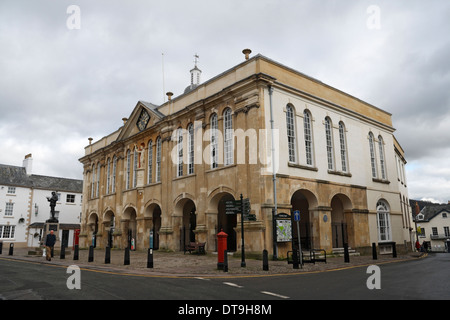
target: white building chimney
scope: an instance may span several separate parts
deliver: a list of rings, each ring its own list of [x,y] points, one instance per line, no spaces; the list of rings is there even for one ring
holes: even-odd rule
[[[31,175],[32,173],[32,155],[31,153],[26,155],[23,161],[23,163],[22,167],[24,167],[26,171],[27,175]]]

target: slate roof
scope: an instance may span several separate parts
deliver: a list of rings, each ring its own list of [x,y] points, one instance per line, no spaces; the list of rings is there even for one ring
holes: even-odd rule
[[[24,167],[20,167],[0,164],[0,184],[10,186],[32,187],[32,182],[27,175]]]
[[[443,212],[447,212],[450,213],[450,205],[448,204],[441,204],[443,205],[439,205],[427,206],[422,209],[420,213],[424,215],[424,219],[420,221],[425,221],[427,222],[434,218],[436,216]]]
[[[450,204],[443,204],[433,203],[428,201],[414,200],[410,200],[410,204],[411,206],[413,219],[416,219],[415,207],[415,203],[417,202],[421,214],[425,215],[424,216],[423,220],[419,221],[429,222],[430,220],[444,211],[449,212],[450,214]]]
[[[79,193],[82,193],[83,180],[37,175],[27,175],[26,171],[24,167],[13,166],[0,164],[0,185],[1,185],[32,188],[50,190]]]

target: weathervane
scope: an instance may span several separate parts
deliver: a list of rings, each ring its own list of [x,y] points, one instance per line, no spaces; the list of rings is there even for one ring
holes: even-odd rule
[[[198,62],[199,56],[197,53],[194,55],[194,59],[195,67],[196,67]]]

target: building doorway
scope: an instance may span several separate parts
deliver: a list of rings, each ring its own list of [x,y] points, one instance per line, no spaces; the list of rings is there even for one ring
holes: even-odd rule
[[[337,194],[332,198],[331,203],[331,216],[332,238],[332,248],[343,248],[345,243],[349,244],[348,243],[348,229],[345,213],[346,208],[351,210],[351,203],[347,196],[341,194]]]
[[[196,231],[196,207],[194,202],[190,199],[183,199],[179,204],[182,208],[182,223],[180,227],[180,250],[183,251],[188,243],[196,241],[195,229]]]
[[[126,231],[126,238],[125,247],[127,247],[131,249],[137,249],[136,244],[138,243],[137,238],[137,234],[136,230],[137,230],[136,210],[132,207],[128,207],[125,211],[124,213],[125,223],[129,224],[125,227]]]
[[[300,212],[300,223],[299,221],[300,237],[302,250],[309,250],[313,248],[312,237],[312,227],[310,221],[310,204],[307,198],[314,197],[312,193],[307,190],[298,190],[292,195],[291,200],[292,212],[299,210]],[[298,249],[298,234],[297,230],[296,223],[294,223],[292,233],[294,246]]]
[[[161,209],[158,204],[156,206],[153,211],[153,248],[154,250],[158,250],[159,248],[159,231],[161,227]]]
[[[229,194],[224,194],[220,199],[218,203],[218,221],[217,230],[216,234],[222,231],[222,230],[228,235],[227,240],[227,249],[229,252],[233,252],[237,250],[237,246],[236,239],[237,238],[235,229],[237,225],[237,214],[229,215],[231,214],[226,214],[225,205],[226,201],[233,201],[235,200],[233,196]]]

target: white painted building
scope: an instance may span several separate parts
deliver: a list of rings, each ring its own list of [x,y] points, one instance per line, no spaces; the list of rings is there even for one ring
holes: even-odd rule
[[[25,157],[22,167],[0,164],[0,240],[5,244],[13,242],[15,246],[24,247],[39,247],[43,233],[43,227],[46,220],[50,218],[50,207],[47,198],[51,196],[51,191],[56,191],[59,198],[55,208],[57,218],[59,218],[60,228],[58,240],[64,239],[66,246],[72,246],[75,230],[80,228],[80,221],[82,201],[82,180],[71,179],[31,174],[32,162],[31,153]]]
[[[415,216],[415,221],[417,226],[418,238],[419,243],[423,246],[426,245],[429,251],[436,252],[450,252],[450,201],[449,204],[430,204],[423,207],[420,211],[420,213]]]

